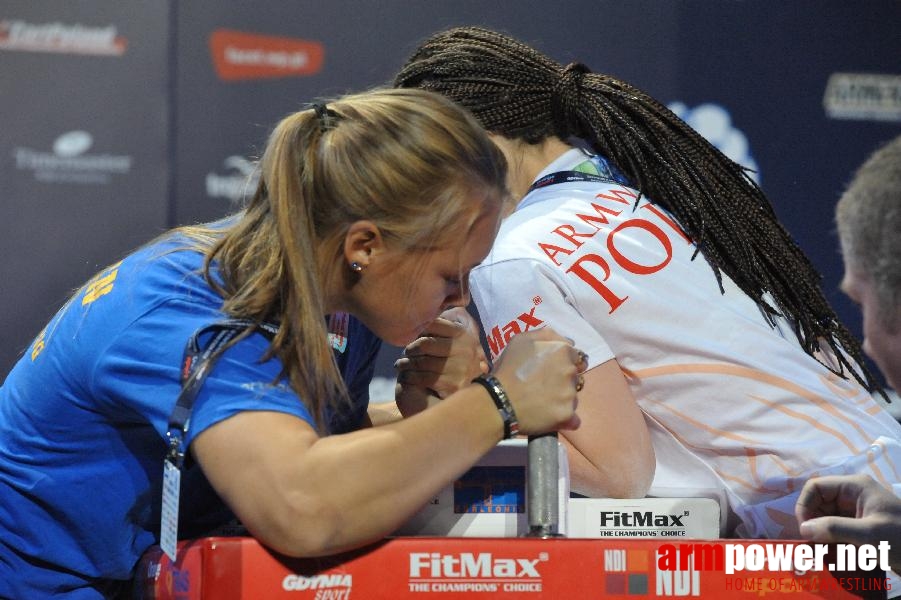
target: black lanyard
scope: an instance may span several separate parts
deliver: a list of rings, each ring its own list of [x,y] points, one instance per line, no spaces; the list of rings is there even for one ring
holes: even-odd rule
[[[277,327],[268,323],[259,323],[246,319],[228,319],[198,329],[190,338],[186,347],[182,364],[181,377],[182,388],[172,412],[169,417],[167,435],[169,447],[167,457],[177,468],[181,469],[184,459],[183,441],[189,429],[191,412],[197,396],[205,380],[224,347],[231,341],[249,328],[256,328],[271,339],[277,331]],[[215,335],[205,347],[201,347],[200,337],[211,332]]]
[[[607,183],[623,183],[611,177],[577,171],[559,171],[544,176],[534,182],[529,188],[527,193],[542,188],[557,184],[580,181],[585,181]]]
[[[558,184],[573,182],[590,182],[616,184],[630,186],[628,179],[620,173],[618,169],[602,156],[589,154],[586,153],[586,160],[579,164],[579,168],[587,163],[591,165],[590,169],[597,172],[578,170],[566,170],[551,173],[540,178],[531,185],[527,192]]]

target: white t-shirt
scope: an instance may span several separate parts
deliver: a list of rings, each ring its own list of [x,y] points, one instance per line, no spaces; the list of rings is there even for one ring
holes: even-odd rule
[[[739,527],[728,534],[758,538],[789,538],[798,536],[793,504],[804,481],[815,474],[867,473],[889,486],[901,482],[901,427],[858,383],[836,376],[803,351],[788,322],[780,319],[775,329],[766,321],[759,307],[722,273],[723,295],[712,269],[695,247],[665,210],[655,205],[621,183],[579,180],[556,183],[530,192],[503,223],[491,254],[471,274],[472,291],[494,359],[514,334],[545,325],[574,340],[576,346],[589,354],[591,368],[615,357],[648,421],[657,458],[656,476],[649,495],[672,496],[714,495],[725,499]],[[572,149],[548,166],[537,179],[557,171],[585,170],[587,155]]]

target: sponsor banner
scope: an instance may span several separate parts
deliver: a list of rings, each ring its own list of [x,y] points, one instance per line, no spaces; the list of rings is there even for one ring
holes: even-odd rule
[[[84,25],[80,23],[64,23],[60,22],[36,23],[14,19],[0,20],[0,50],[34,52],[119,56],[125,53],[128,43],[126,39],[119,34],[115,25],[95,26]]]
[[[31,173],[35,180],[45,183],[106,184],[115,177],[126,175],[131,171],[133,160],[132,156],[102,152],[89,152],[95,143],[91,133],[83,130],[74,130],[62,134],[55,139],[50,150],[23,146],[14,147],[12,151],[16,170]]]
[[[235,205],[240,205],[251,197],[256,190],[259,180],[260,173],[255,162],[240,155],[233,155],[226,158],[222,164],[222,170],[207,173],[205,179],[205,187],[207,196],[215,199],[219,198],[228,200]]]
[[[824,95],[823,103],[827,116],[836,119],[870,120],[877,121],[901,121],[901,74],[893,75],[857,73],[834,73],[829,78]]]
[[[232,81],[287,77],[307,76],[317,74],[322,68],[324,53],[322,43],[300,39],[257,34],[223,29],[219,29],[210,34],[209,45],[215,71],[219,78],[226,81]]]
[[[398,538],[343,555],[313,559],[291,559],[273,554],[249,537],[199,539],[181,544],[175,565],[155,547],[140,562],[137,581],[142,598],[162,600],[205,598],[389,599],[437,597],[446,600],[477,597],[513,599],[564,598],[568,600],[654,597],[749,598],[749,593],[768,597],[823,598],[884,597],[890,584],[880,569],[879,548],[827,547],[797,542],[707,541],[688,544],[649,540],[527,539]],[[821,556],[823,570],[817,570],[816,556]],[[846,555],[844,564],[837,563],[842,552]]]
[[[569,528],[567,533],[570,537],[591,538],[677,538],[710,539],[719,537],[721,516],[719,501],[709,498],[651,498],[629,499],[585,498],[571,498],[568,505]]]
[[[19,358],[29,356],[36,335],[66,297],[99,270],[159,233],[168,223],[170,208],[170,183],[174,182],[175,164],[169,155],[171,126],[169,41],[173,2],[124,3],[102,0],[87,2],[54,2],[47,0],[0,3],[0,174],[5,193],[0,212],[0,254],[18,257],[0,266],[0,278],[11,291],[0,304],[0,328],[5,334],[0,350],[0,374],[5,374]]]

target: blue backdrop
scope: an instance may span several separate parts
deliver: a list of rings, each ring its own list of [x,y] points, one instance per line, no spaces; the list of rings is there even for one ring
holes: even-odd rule
[[[901,133],[901,4],[896,0],[837,1],[833,0],[561,0],[552,3],[521,0],[419,2],[415,0],[352,1],[158,2],[7,0],[0,3],[0,178],[4,192],[0,210],[0,371],[4,374],[67,295],[93,272],[170,226],[214,218],[235,209],[247,187],[246,176],[273,123],[312,100],[387,83],[423,36],[452,25],[479,24],[509,32],[565,63],[574,59],[639,86],[673,108],[733,158],[753,168],[785,224],[824,275],[823,286],[842,318],[858,333],[859,314],[837,290],[842,268],[832,224],[832,208],[855,167],[879,144]],[[380,372],[388,377],[397,349],[387,349]]]

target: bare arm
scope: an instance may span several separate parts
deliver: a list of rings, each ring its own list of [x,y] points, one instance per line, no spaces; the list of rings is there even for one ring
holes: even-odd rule
[[[399,420],[403,418],[394,402],[377,402],[369,404],[368,411],[369,426],[381,426]]]
[[[357,547],[389,534],[445,486],[462,473],[502,438],[503,423],[492,401],[483,387],[471,384],[430,409],[403,421],[341,435],[319,437],[307,423],[293,416],[273,412],[247,411],[221,422],[200,433],[191,448],[213,487],[253,535],[275,550],[291,556],[312,556],[329,554]],[[573,347],[549,330],[526,336],[511,346],[495,372],[513,402],[524,433],[535,433],[579,426],[574,413],[578,357]]]
[[[584,374],[585,384],[579,395],[578,414],[583,425],[577,430],[563,433],[560,438],[567,442],[572,491],[591,497],[634,498],[644,497],[652,482],[655,470],[655,457],[645,420],[616,361],[610,360],[593,368]]]
[[[495,444],[502,436],[502,423],[488,395],[474,386],[416,419],[321,439],[306,422],[284,413],[247,411],[218,424],[199,435],[192,448],[208,479],[250,532],[264,543],[288,555],[317,555],[342,551],[385,536]]]

